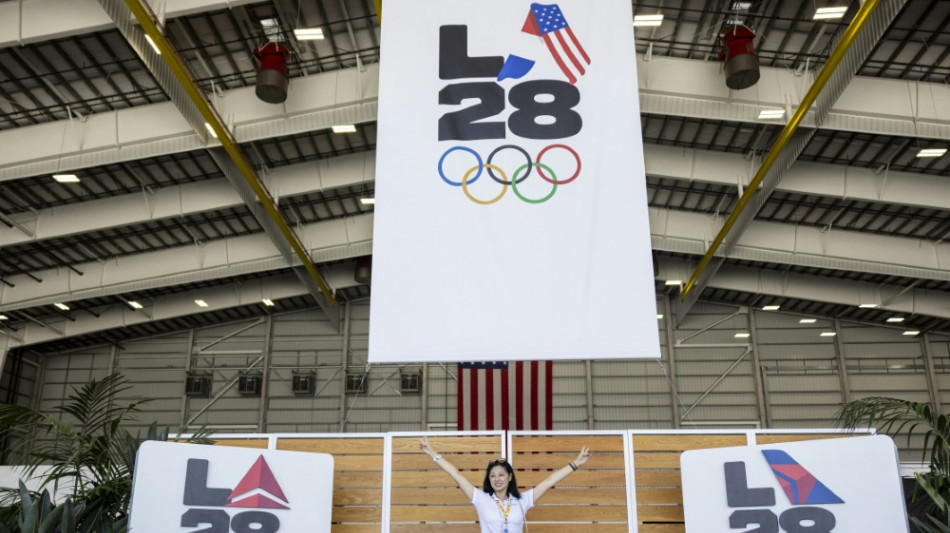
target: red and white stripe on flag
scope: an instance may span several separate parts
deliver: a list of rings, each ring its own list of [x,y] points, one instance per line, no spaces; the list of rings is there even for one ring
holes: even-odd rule
[[[552,371],[553,361],[520,361],[511,363],[502,362],[458,363],[458,419],[457,426],[459,430],[552,430]]]

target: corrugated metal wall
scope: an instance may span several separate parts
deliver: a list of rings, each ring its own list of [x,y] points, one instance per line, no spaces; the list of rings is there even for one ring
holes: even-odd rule
[[[669,316],[657,321],[664,355],[662,360],[563,361],[554,363],[554,429],[785,428],[831,428],[835,411],[850,396],[885,395],[930,402],[932,387],[939,405],[950,399],[950,337],[928,336],[929,363],[921,337],[905,336],[900,329],[819,319],[805,324],[798,315],[699,303],[684,322],[671,330]],[[32,396],[32,380],[43,382],[34,401],[42,410],[54,410],[71,388],[117,369],[135,386],[124,396],[153,398],[140,417],[143,429],[151,421],[173,427],[206,425],[220,432],[368,432],[456,428],[455,364],[366,365],[369,303],[351,303],[344,331],[336,331],[317,311],[288,314],[127,343],[121,349],[106,347],[44,358],[41,373],[32,372],[20,395]],[[211,398],[186,397],[183,383],[188,370],[212,375]],[[241,372],[248,369],[264,372],[266,393],[261,397],[241,395],[236,384]],[[400,370],[424,371],[424,389],[417,394],[400,392]],[[312,372],[316,379],[314,394],[295,394],[292,388],[294,374]],[[347,373],[365,381],[362,394],[343,393]],[[932,366],[933,384],[927,374]]]

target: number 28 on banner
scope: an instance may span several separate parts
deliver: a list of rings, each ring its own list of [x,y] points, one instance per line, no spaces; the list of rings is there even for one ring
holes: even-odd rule
[[[583,119],[575,109],[582,96],[575,82],[586,73],[590,59],[556,4],[531,4],[522,32],[538,37],[538,61],[553,61],[565,79],[536,79],[523,81],[511,87],[506,96],[501,80],[525,78],[537,65],[537,61],[517,55],[472,57],[468,55],[468,27],[464,25],[445,25],[440,27],[439,56],[439,77],[443,80],[466,80],[445,85],[438,93],[439,105],[458,106],[466,100],[477,100],[474,105],[444,113],[438,120],[438,138],[440,142],[506,139],[509,131],[514,136],[533,141],[571,138],[581,132]],[[454,144],[443,153],[438,166],[440,176],[447,185],[461,188],[467,197],[477,204],[488,205],[499,201],[510,187],[518,198],[529,204],[544,203],[553,197],[558,187],[576,179],[581,174],[581,157],[570,145],[555,143],[539,149],[533,158],[525,148],[517,144],[501,144],[484,159],[472,147]],[[500,194],[490,199],[475,198],[469,188],[484,172],[501,187]],[[446,176],[445,160],[454,153],[466,153],[474,157],[474,164],[461,176]],[[539,198],[530,198],[518,188],[535,170],[542,180],[550,185],[550,192]],[[566,151],[575,161],[575,168],[553,169],[542,161],[542,157],[553,150]],[[524,157],[524,164],[506,169],[494,163],[494,157],[504,150],[512,150]],[[530,150],[541,143],[528,141]],[[498,120],[507,111],[507,120]]]

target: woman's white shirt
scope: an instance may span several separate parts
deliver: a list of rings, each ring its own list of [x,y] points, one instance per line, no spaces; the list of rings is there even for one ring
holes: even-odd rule
[[[493,494],[488,494],[476,487],[473,493],[472,503],[475,507],[478,515],[481,527],[481,533],[503,533],[505,526],[504,514],[499,506],[497,497]],[[512,498],[508,519],[508,533],[522,533],[525,519],[525,514],[533,505],[533,488],[521,493],[521,499]],[[502,509],[505,507],[505,501],[501,500]]]

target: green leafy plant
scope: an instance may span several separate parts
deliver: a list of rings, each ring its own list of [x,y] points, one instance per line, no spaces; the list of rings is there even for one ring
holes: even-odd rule
[[[930,404],[887,397],[868,397],[846,403],[836,415],[839,425],[846,428],[877,427],[880,431],[897,437],[904,436],[909,447],[913,436],[917,435],[923,437],[923,451],[922,462],[929,462],[929,471],[916,475],[915,490],[908,495],[908,514],[918,530],[927,533],[950,533],[950,418],[934,410]]]
[[[129,433],[125,428],[147,400],[137,400],[122,404],[116,402],[115,397],[132,388],[120,374],[112,374],[100,380],[93,380],[74,390],[60,409],[63,417],[56,417],[19,405],[0,405],[0,439],[7,439],[12,462],[22,465],[25,478],[41,477],[43,494],[33,496],[22,487],[19,491],[7,490],[2,502],[11,508],[5,515],[0,515],[7,529],[24,533],[61,531],[69,523],[75,524],[67,531],[120,533],[125,530],[125,522],[130,503],[135,457],[140,444],[145,440],[169,440],[169,429],[160,430],[153,423],[144,438]],[[54,492],[60,487],[70,487],[67,501],[57,506],[51,506],[47,489],[52,488]],[[194,443],[211,443],[205,431],[199,431],[186,441]],[[60,521],[60,525],[49,529],[39,526],[47,520]],[[36,526],[40,529],[24,529],[23,524]],[[18,526],[13,525],[11,518],[15,512]]]

